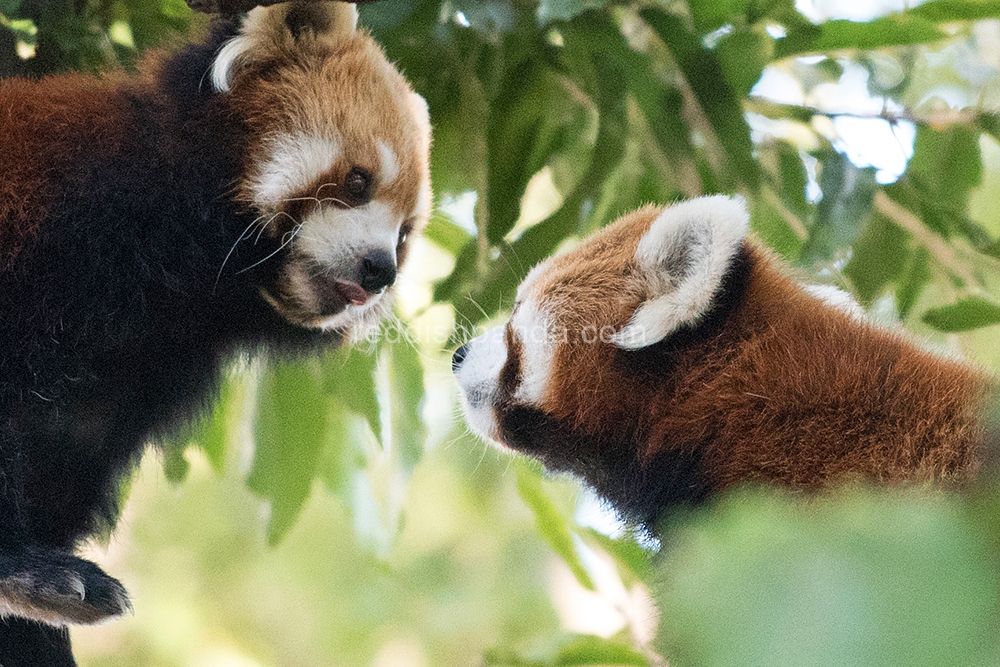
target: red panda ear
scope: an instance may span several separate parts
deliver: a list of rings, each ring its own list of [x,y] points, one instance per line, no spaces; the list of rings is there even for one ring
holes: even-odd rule
[[[626,326],[615,335],[614,343],[624,349],[639,349],[660,341],[683,325],[697,322],[710,308],[721,282],[747,231],[748,216],[743,199],[720,196],[709,196],[686,201],[664,209],[640,240],[635,255],[635,263],[644,274],[650,288],[650,296],[635,312]]]
[[[355,5],[350,3],[321,1],[317,2],[287,2],[253,9],[244,18],[238,35],[224,44],[217,55],[212,67],[212,79],[215,89],[221,92],[228,92],[235,71],[250,62],[261,61],[295,50],[330,49],[357,30],[358,13]]]

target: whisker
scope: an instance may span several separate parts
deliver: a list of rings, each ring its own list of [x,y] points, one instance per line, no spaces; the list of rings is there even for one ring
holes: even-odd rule
[[[295,238],[297,231],[301,226],[301,224],[290,232],[286,234],[281,245],[271,253],[262,259],[238,271],[237,274],[241,274],[252,269],[257,266],[265,262],[276,255],[281,251]]]
[[[484,319],[489,319],[491,316],[487,312],[476,300],[471,294],[472,293],[467,293],[465,296],[466,299],[474,305],[479,312],[483,315]],[[471,324],[471,320],[469,323]]]
[[[213,287],[213,292],[218,286],[224,269],[229,260],[239,243],[250,236],[254,227],[261,223],[265,215],[261,215],[254,219],[245,229],[238,239],[232,245],[218,271],[215,283]],[[271,220],[263,223],[262,228],[270,224]]]

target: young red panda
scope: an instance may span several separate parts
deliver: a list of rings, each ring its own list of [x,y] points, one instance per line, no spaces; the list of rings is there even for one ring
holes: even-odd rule
[[[980,465],[984,436],[983,413],[993,384],[982,371],[920,350],[899,334],[866,323],[832,292],[801,287],[784,273],[772,255],[746,238],[748,217],[741,201],[715,195],[661,208],[645,207],[584,239],[581,245],[534,268],[522,283],[509,321],[460,347],[452,359],[468,422],[475,433],[541,460],[549,469],[577,474],[604,496],[626,519],[653,529],[670,506],[697,501],[740,482],[756,481],[813,490],[836,478],[855,476],[883,482],[917,479],[966,479]]]
[[[367,34],[356,29],[357,12],[349,3],[312,2],[258,8],[243,17],[217,20],[206,42],[148,58],[137,75],[75,75],[0,82],[0,616],[0,665],[72,664],[65,624],[97,622],[130,608],[124,587],[94,565],[71,554],[78,541],[114,519],[120,479],[137,461],[145,445],[196,416],[212,399],[222,367],[234,353],[261,350],[292,353],[327,347],[376,324],[389,308],[388,292],[405,257],[408,235],[425,225],[431,205],[428,164],[430,135],[427,107]]]

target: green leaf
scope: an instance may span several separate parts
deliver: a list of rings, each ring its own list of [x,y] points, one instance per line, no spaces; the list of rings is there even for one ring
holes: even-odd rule
[[[918,125],[913,156],[910,161],[908,177],[917,187],[923,204],[938,211],[937,216],[941,221],[930,225],[947,236],[959,229],[966,210],[971,189],[980,183],[982,176],[982,157],[979,144],[979,133],[967,126],[956,124],[944,130],[936,130],[926,125]]]
[[[823,197],[817,208],[815,219],[801,253],[800,262],[805,263],[829,260],[852,244],[868,218],[872,206],[876,186],[874,169],[860,169],[854,166],[845,155],[830,151],[823,162],[819,182]]]
[[[345,406],[335,401],[328,412],[327,437],[317,463],[316,475],[326,486],[329,490],[343,498],[348,507],[352,507],[352,483],[355,478],[366,467],[367,459],[363,444],[366,438],[373,438],[374,434],[368,431],[368,422],[363,418],[354,414]]]
[[[368,423],[373,433],[377,435],[381,432],[380,419],[380,407],[376,389],[375,376],[378,355],[376,351],[365,351],[362,343],[351,347],[345,346],[325,356],[322,362],[322,380],[324,393],[338,397],[348,408],[364,417]]]
[[[609,54],[605,43],[594,39],[594,33],[607,34],[605,18],[587,13],[562,29],[566,45],[564,56],[569,67],[592,76],[599,116],[597,135],[588,166],[570,194],[565,199],[562,207],[540,223],[528,229],[513,243],[501,246],[499,256],[489,264],[488,273],[482,277],[476,270],[477,257],[474,247],[464,251],[452,276],[435,291],[436,298],[446,294],[453,295],[458,321],[462,326],[470,327],[499,311],[505,304],[509,306],[518,284],[530,268],[549,255],[567,237],[581,230],[589,219],[602,188],[624,155],[628,125],[626,108],[628,75],[613,51]],[[454,278],[462,270],[465,280]]]
[[[174,437],[168,438],[161,446],[165,454],[164,471],[168,481],[179,482],[185,479],[190,467],[184,453],[190,445],[195,445],[202,449],[216,473],[222,474],[229,449],[236,439],[242,421],[245,417],[248,397],[248,374],[230,374],[224,379],[217,398],[210,406],[210,411],[199,419],[187,425]]]
[[[880,18],[864,23],[842,20],[827,21],[817,26],[803,26],[790,29],[784,38],[776,42],[774,57],[780,59],[807,53],[831,51],[843,49],[870,50],[890,46],[900,46],[933,42],[948,36],[931,21],[911,13],[902,13]]]
[[[661,628],[656,641],[659,653],[669,656],[671,667],[695,665],[741,665],[747,667],[798,667],[802,665],[850,665],[928,667],[990,664],[982,649],[995,645],[993,619],[998,590],[994,567],[978,530],[970,526],[955,500],[924,488],[892,492],[852,488],[799,501],[765,490],[738,492],[694,516],[690,522],[674,531],[657,573],[656,597],[661,608]]]
[[[557,508],[545,492],[540,478],[521,461],[517,461],[517,486],[520,497],[533,512],[540,533],[553,550],[569,568],[581,585],[590,590],[596,590],[593,581],[580,560],[573,543],[569,521]]]
[[[3,24],[3,17],[11,17],[16,16],[22,4],[22,0],[0,0],[0,24]]]
[[[437,210],[422,235],[426,238],[451,254],[457,257],[471,238],[470,234],[463,228],[456,223],[446,214],[439,210]]]
[[[740,98],[747,96],[753,87],[759,80],[765,66],[772,60],[773,42],[761,29],[739,28],[722,38],[717,45],[715,50],[726,79],[736,96]]]
[[[172,483],[177,484],[185,480],[191,466],[184,456],[186,450],[186,446],[180,445],[171,445],[164,447],[163,467],[165,478]]]
[[[808,173],[798,148],[784,141],[776,142],[775,147],[778,159],[778,169],[780,176],[780,188],[781,200],[790,208],[792,213],[801,218],[806,218],[813,210],[812,205],[806,201],[806,190],[808,183]]]
[[[461,11],[474,30],[484,35],[489,39],[495,39],[499,33],[510,32],[516,28],[518,21],[518,9],[524,14],[524,9],[506,0],[451,0],[443,7],[457,11]]]
[[[901,319],[907,318],[924,287],[930,282],[932,275],[930,268],[931,255],[927,249],[921,246],[913,252],[896,293],[896,301],[898,314]]]
[[[414,2],[384,2],[382,3],[367,3],[358,5],[359,15],[359,25],[370,30],[376,34],[389,31],[402,25],[414,14]]]
[[[946,332],[958,332],[971,330],[1000,323],[1000,304],[975,296],[962,299],[957,303],[928,310],[922,316],[923,321],[936,329]]]
[[[739,16],[745,14],[752,0],[689,0],[688,7],[694,22],[697,33],[706,34],[734,21]]]
[[[528,655],[523,655],[508,649],[492,649],[485,652],[483,658],[484,665],[490,667],[570,667],[592,665],[623,667],[647,667],[651,664],[647,657],[630,646],[614,640],[592,635],[568,634],[560,637],[543,651],[536,650]]]
[[[550,96],[561,93],[548,73],[534,60],[525,60],[509,71],[500,87],[499,97],[491,105],[487,135],[488,159],[488,182],[487,199],[488,221],[487,232],[490,243],[498,244],[513,227],[519,216],[522,198],[529,180],[541,167],[551,151],[549,147],[536,148],[537,142],[551,143],[555,137],[545,137],[542,132]]]
[[[761,239],[767,245],[788,260],[793,261],[799,257],[803,242],[781,214],[771,205],[762,199],[754,199],[749,202],[751,210],[751,228]]]
[[[908,14],[921,17],[928,20],[936,22],[974,21],[989,18],[1000,17],[1000,3],[996,0],[935,0],[921,5],[907,11]]]
[[[512,650],[504,648],[490,648],[483,652],[483,667],[549,667],[549,663],[543,660],[527,658]]]
[[[844,269],[844,273],[850,280],[863,304],[869,304],[878,297],[886,286],[900,279],[908,263],[910,235],[883,215],[873,214],[868,225],[852,247],[853,253],[851,259]]]
[[[213,468],[217,473],[221,473],[224,465],[228,439],[232,428],[236,427],[239,416],[239,395],[234,381],[230,380],[224,384],[218,400],[214,408],[212,416],[204,424],[202,429],[194,435],[194,439],[204,452]]]
[[[586,529],[585,534],[587,538],[626,567],[633,573],[641,579],[647,579],[652,570],[652,553],[641,546],[630,532],[619,538],[613,538],[593,529]]]
[[[465,296],[471,294],[472,290],[481,283],[478,275],[479,261],[479,249],[475,239],[470,239],[462,248],[456,258],[456,263],[450,275],[435,285],[433,297],[435,301],[452,301],[457,307]]]
[[[537,14],[538,24],[544,25],[557,20],[568,20],[589,9],[599,9],[609,4],[611,0],[539,0]]]
[[[329,401],[323,392],[321,375],[312,363],[285,364],[267,368],[260,379],[257,414],[253,426],[256,449],[252,468],[246,486],[270,501],[271,515],[268,531],[268,541],[275,545],[292,526],[310,490],[327,434]]]
[[[418,41],[409,36],[395,41],[396,49],[388,53],[410,77],[411,81],[427,101],[433,123],[434,138],[431,154],[431,172],[436,193],[459,194],[472,190],[481,191],[486,179],[487,151],[485,131],[490,111],[487,93],[475,68],[482,60],[492,68],[500,67],[491,56],[494,50],[486,46],[475,31],[465,31],[464,40],[458,40],[451,27],[437,26],[437,12],[421,18],[434,21],[435,27],[428,41]],[[404,33],[412,27],[407,22],[397,29]],[[429,6],[422,11],[433,11]]]
[[[615,641],[592,635],[581,635],[573,638],[560,649],[550,664],[556,667],[566,667],[588,665],[605,665],[646,667],[650,664],[648,658],[631,647]]]
[[[723,70],[716,54],[703,46],[700,39],[688,30],[681,18],[654,7],[645,7],[639,14],[650,25],[672,54],[725,151],[736,181],[755,191],[760,183],[759,165],[754,159],[749,127],[746,122],[740,101],[726,81]]]
[[[400,324],[398,340],[389,345],[389,379],[391,410],[391,425],[393,445],[402,463],[404,473],[408,476],[423,456],[426,436],[426,429],[421,413],[424,397],[424,375],[419,352],[409,329]]]

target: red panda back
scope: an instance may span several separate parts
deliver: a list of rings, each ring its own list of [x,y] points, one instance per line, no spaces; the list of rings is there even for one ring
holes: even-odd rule
[[[991,388],[985,374],[970,366],[924,352],[895,332],[872,326],[809,295],[774,267],[769,254],[750,246],[750,274],[745,296],[721,334],[707,346],[693,347],[677,359],[673,375],[679,382],[661,399],[647,454],[652,456],[672,442],[686,442],[710,423],[714,434],[704,451],[704,469],[715,489],[750,480],[775,482],[795,487],[816,488],[831,479],[851,475],[882,481],[965,476],[978,468],[983,435],[982,415]]]
[[[0,181],[0,271],[8,269],[49,212],[51,198],[58,195],[54,188],[63,181],[66,171],[87,162],[87,154],[95,150],[114,151],[127,138],[129,127],[124,121],[128,114],[121,96],[110,94],[111,82],[104,82],[85,75],[68,75],[36,81],[12,79],[0,81],[0,163],[2,170]]]

